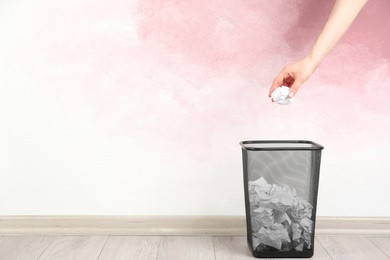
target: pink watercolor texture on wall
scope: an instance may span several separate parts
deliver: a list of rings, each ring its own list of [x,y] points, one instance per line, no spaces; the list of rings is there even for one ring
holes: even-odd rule
[[[388,97],[390,46],[389,22],[384,11],[389,7],[388,1],[370,1],[352,27],[315,74],[301,90],[294,105],[285,108],[277,107],[269,102],[266,94],[274,76],[284,66],[301,58],[306,54],[322,26],[331,8],[331,2],[297,1],[224,1],[175,1],[144,0],[136,2],[75,1],[61,4],[49,1],[44,3],[45,8],[37,8],[35,14],[37,22],[33,60],[41,63],[34,73],[42,80],[47,91],[61,97],[61,91],[79,90],[104,125],[110,123],[109,130],[121,135],[142,131],[166,140],[192,154],[203,154],[212,147],[226,148],[226,143],[235,142],[244,137],[269,139],[274,137],[305,138],[299,134],[308,129],[317,133],[308,137],[324,140],[338,136],[348,142],[354,143],[358,137],[373,138],[366,131],[367,126],[373,127],[377,140],[385,138],[390,129]]]

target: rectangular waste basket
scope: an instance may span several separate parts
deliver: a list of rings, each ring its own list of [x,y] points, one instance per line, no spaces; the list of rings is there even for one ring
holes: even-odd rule
[[[322,146],[311,141],[295,140],[281,140],[257,141],[242,141],[240,144],[242,149],[245,203],[248,246],[254,256],[260,258],[308,258],[314,255],[314,242],[318,188]]]

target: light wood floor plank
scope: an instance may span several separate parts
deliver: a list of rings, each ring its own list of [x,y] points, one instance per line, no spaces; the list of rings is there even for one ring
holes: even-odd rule
[[[3,237],[3,241],[0,247],[0,259],[5,260],[28,260],[37,259],[52,242],[57,236],[7,236]]]
[[[390,257],[390,237],[378,237],[374,238],[368,238],[375,244],[384,252]]]
[[[328,253],[334,260],[366,260],[371,259],[380,260],[384,259],[388,260],[389,258],[375,245],[367,237],[361,236],[319,236],[317,238]]]
[[[0,236],[0,248],[3,242],[6,238],[6,236]]]
[[[189,259],[194,260],[214,260],[214,251],[212,237],[194,236],[167,236],[161,238],[158,256],[157,260],[169,260],[176,259],[185,260]]]
[[[314,250],[314,254],[312,259],[321,260],[332,260],[332,259],[328,253],[326,251],[318,239],[318,236],[316,236],[315,239]]]
[[[246,237],[238,236],[225,236],[221,237],[214,237],[214,243],[216,260],[237,260],[250,259],[254,259],[249,249],[247,244]],[[320,243],[316,238],[315,245],[315,249],[314,256],[310,259],[321,260],[333,260],[327,253],[321,245]],[[267,259],[266,257],[261,259]]]
[[[158,249],[160,237],[156,236],[110,236],[98,260],[128,260],[130,259],[135,260],[139,259],[140,260],[155,260],[157,256]]]
[[[225,260],[223,259],[229,260],[254,259],[249,249],[247,244],[246,237],[242,236],[224,236],[220,237],[214,237],[213,239],[214,243],[215,255],[216,260]]]
[[[109,237],[107,236],[60,236],[52,242],[50,246],[46,249],[39,259],[40,260],[77,260],[81,259],[86,260],[96,260],[102,250],[104,245]]]
[[[253,259],[248,247],[245,236],[220,236],[216,237],[208,236],[122,236],[73,236],[35,236],[12,235],[8,236],[0,236],[0,260],[15,260],[26,259],[30,260],[41,259],[60,260],[75,259],[94,259],[102,260],[141,259],[163,259],[203,259],[232,260]],[[390,259],[390,236],[381,236],[375,237],[367,236],[336,235],[338,236],[316,236],[315,253],[312,259],[321,260],[343,260]]]

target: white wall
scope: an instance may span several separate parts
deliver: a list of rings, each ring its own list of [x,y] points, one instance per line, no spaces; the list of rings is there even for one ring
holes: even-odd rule
[[[301,90],[293,106],[279,107],[268,100],[266,93],[273,76],[279,68],[297,57],[287,44],[281,41],[277,51],[274,42],[262,42],[268,48],[258,62],[243,60],[214,71],[210,64],[195,63],[183,54],[176,52],[166,54],[157,43],[141,42],[133,18],[127,11],[134,8],[136,2],[74,1],[63,3],[52,1],[1,1],[0,6],[0,215],[244,215],[244,203],[240,141],[254,139],[303,139],[315,141],[324,145],[318,202],[318,216],[390,216],[390,113],[387,105],[389,94],[389,66],[385,57],[371,71],[364,74],[359,96],[355,96],[354,82],[349,83],[347,79],[361,72],[360,67],[352,70],[344,60],[347,78],[332,71],[333,63],[349,43],[345,42],[316,75],[307,84],[307,91]],[[349,50],[345,55],[357,55],[350,63],[363,64],[358,51]],[[338,78],[335,84],[323,75]],[[372,86],[381,93],[373,97]],[[371,103],[365,103],[365,95],[371,96]],[[338,70],[343,69],[342,62],[338,61]],[[273,8],[270,15],[280,9]],[[252,37],[250,31],[244,37]],[[263,53],[261,45],[258,53]]]
[[[26,84],[14,84],[10,87],[3,88],[0,98],[1,109],[0,162],[0,215],[80,215],[84,214],[135,215],[244,215],[244,206],[241,155],[239,139],[233,138],[225,144],[228,151],[223,155],[215,154],[205,155],[202,162],[183,154],[178,146],[173,150],[169,143],[136,132],[132,138],[112,139],[103,132],[101,126],[91,118],[91,112],[78,101],[73,100],[72,105],[67,107],[50,99],[26,82]],[[365,142],[364,149],[357,150],[346,147],[341,150],[330,140],[315,140],[324,145],[318,206],[318,215],[335,216],[388,216],[390,203],[388,146],[375,146]],[[252,138],[243,136],[242,140]]]

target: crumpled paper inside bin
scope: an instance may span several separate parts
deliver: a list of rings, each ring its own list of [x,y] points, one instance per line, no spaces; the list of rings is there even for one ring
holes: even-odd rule
[[[312,205],[308,202],[297,196],[296,190],[285,185],[270,184],[262,177],[254,181],[249,181],[249,194],[252,234],[253,249],[259,248],[264,251],[268,246],[279,250],[292,249],[299,251],[311,248],[312,228]]]

